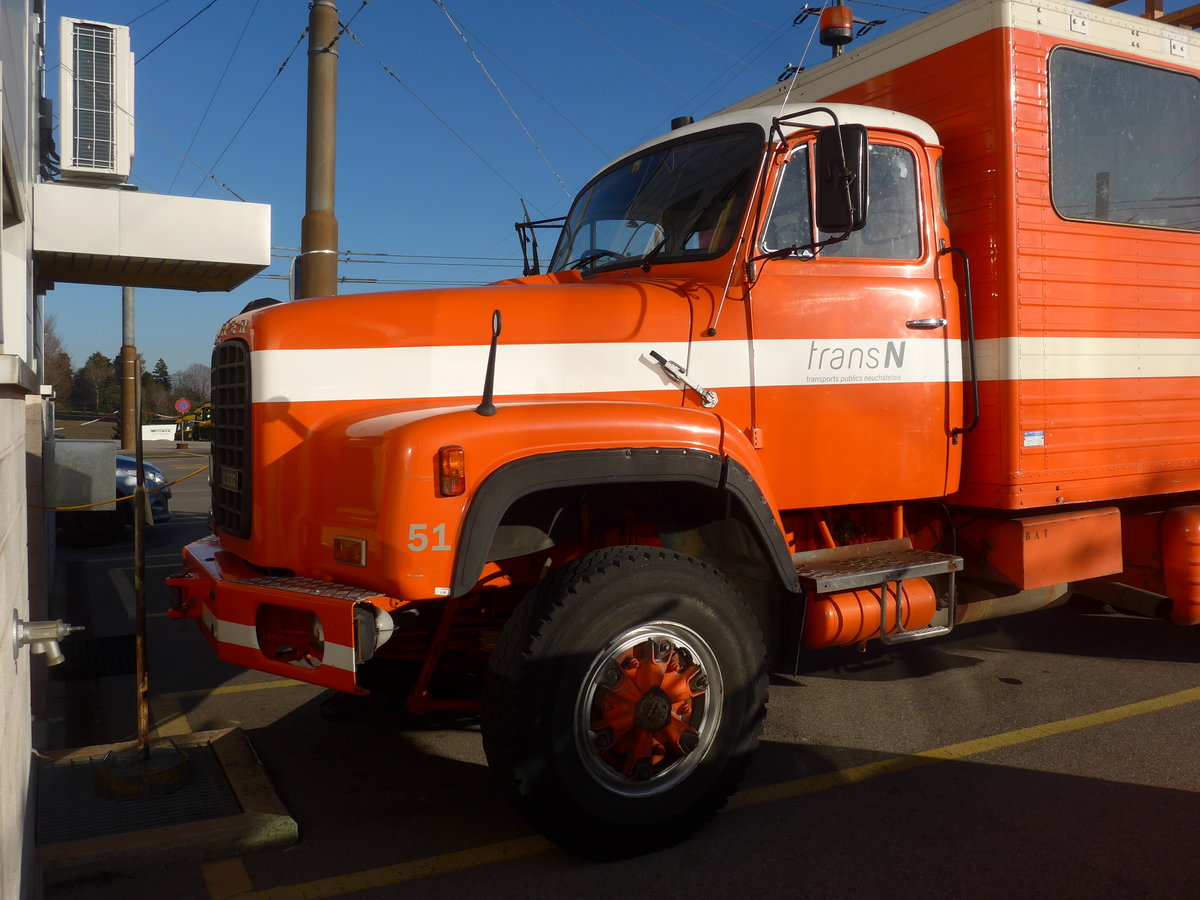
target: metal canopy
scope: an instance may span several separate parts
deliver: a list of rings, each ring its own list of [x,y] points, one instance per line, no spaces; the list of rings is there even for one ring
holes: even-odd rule
[[[270,209],[269,205],[151,194],[125,189],[87,186],[60,182],[35,184],[34,258],[40,282],[84,283],[206,291],[227,291],[237,287],[270,264]]]

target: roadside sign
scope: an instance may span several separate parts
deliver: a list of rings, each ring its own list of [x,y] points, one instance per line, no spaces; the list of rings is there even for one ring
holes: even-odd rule
[[[181,415],[187,413],[191,407],[190,401],[186,398],[180,397],[175,404],[175,408]]]

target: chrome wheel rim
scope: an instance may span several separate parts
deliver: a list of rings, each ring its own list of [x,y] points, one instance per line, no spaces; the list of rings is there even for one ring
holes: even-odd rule
[[[574,737],[579,755],[589,775],[609,791],[628,797],[652,796],[670,789],[688,777],[707,756],[720,725],[725,687],[712,648],[697,632],[676,622],[655,621],[624,632],[608,642],[589,664],[575,703]]]

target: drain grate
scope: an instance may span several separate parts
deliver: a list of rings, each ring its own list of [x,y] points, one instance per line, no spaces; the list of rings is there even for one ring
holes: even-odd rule
[[[180,746],[188,756],[191,777],[182,788],[165,796],[127,800],[113,800],[97,796],[92,787],[93,768],[104,759],[104,755],[59,761],[42,761],[39,765],[36,837],[38,846],[163,827],[241,814],[242,810],[211,745],[207,743]]]

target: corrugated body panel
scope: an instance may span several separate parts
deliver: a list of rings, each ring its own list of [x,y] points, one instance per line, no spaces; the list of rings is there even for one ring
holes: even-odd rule
[[[1200,337],[1200,235],[1105,223],[1066,221],[1057,214],[1050,201],[1047,77],[1049,56],[1063,40],[1014,31],[1013,52],[1017,109],[1014,147],[1017,164],[1018,292],[1018,333],[1020,337],[1061,336],[1123,339],[1138,357],[1135,368],[1145,375],[1128,378],[1130,366],[1122,360],[1122,377],[1043,381],[1022,373],[1019,381],[1019,426],[1010,437],[1021,439],[1027,432],[1045,432],[1042,446],[1017,446],[1016,492],[995,498],[1000,505],[1022,506],[1077,502],[1200,488],[1200,378],[1155,377],[1156,340]],[[1200,376],[1199,358],[1193,370]]]

